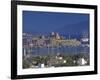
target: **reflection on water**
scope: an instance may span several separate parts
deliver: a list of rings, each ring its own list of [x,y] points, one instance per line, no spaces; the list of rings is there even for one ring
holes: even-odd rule
[[[58,47],[40,47],[36,48],[26,49],[27,52],[31,51],[29,52],[35,56],[36,55],[42,55],[40,56],[44,55],[48,55],[48,54],[52,55],[56,55],[57,53],[64,54],[79,54],[80,53],[85,54],[89,54],[89,47],[85,46],[62,46]]]

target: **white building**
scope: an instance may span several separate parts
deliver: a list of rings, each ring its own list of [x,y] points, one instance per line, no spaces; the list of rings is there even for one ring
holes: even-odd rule
[[[77,62],[79,66],[80,65],[84,65],[88,62],[83,58],[79,58]]]
[[[43,63],[41,63],[37,66],[40,68],[44,68],[45,66],[45,64]]]
[[[84,42],[88,42],[90,40],[87,38],[82,38],[81,41]]]

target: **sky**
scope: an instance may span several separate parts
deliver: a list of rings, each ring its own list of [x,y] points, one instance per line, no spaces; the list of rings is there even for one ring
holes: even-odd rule
[[[23,31],[24,33],[39,34],[44,34],[42,35],[48,34],[52,32],[57,32],[63,34],[81,34],[85,33],[88,34],[89,32],[89,14],[75,13],[69,13],[53,12],[47,12],[31,11],[23,11]]]

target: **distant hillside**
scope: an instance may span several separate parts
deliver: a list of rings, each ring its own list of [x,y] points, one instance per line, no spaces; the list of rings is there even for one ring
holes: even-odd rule
[[[85,21],[77,23],[67,25],[61,28],[55,30],[55,32],[56,32],[66,35],[87,35],[89,31],[89,22],[88,21]],[[73,26],[77,28],[74,28],[74,30],[73,30]],[[87,29],[88,26],[88,31]]]
[[[63,37],[70,38],[68,37],[72,38],[76,38],[79,39],[83,37],[83,36],[87,36],[89,33],[89,21],[83,21],[76,23],[63,26],[52,31],[52,32],[56,32],[60,34],[60,36],[65,36]],[[51,32],[47,31],[44,31],[44,32],[40,30],[36,30],[38,31],[31,29],[27,29],[27,31],[23,30],[24,32],[22,33],[28,33],[34,35],[45,35],[46,36],[50,35]],[[73,25],[75,27],[73,30]]]

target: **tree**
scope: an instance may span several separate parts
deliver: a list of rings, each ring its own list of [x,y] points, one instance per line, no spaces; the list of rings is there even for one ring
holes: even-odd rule
[[[29,68],[30,67],[30,63],[27,59],[23,59],[23,68]]]

